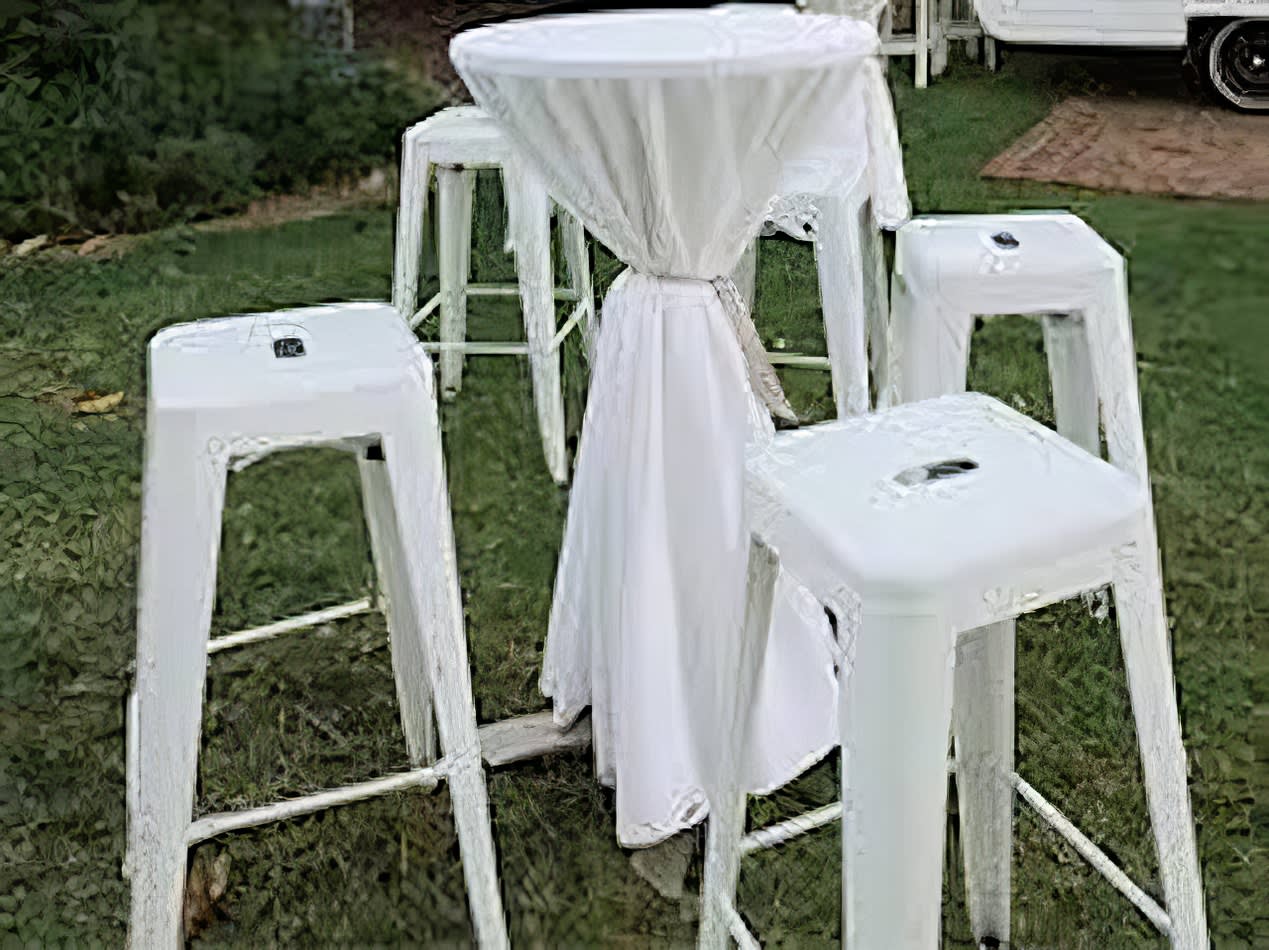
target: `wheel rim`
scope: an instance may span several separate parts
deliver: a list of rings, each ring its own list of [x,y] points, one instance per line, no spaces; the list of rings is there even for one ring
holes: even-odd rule
[[[1242,19],[1227,23],[1213,39],[1210,50],[1209,71],[1216,90],[1233,104],[1246,109],[1269,110],[1269,20],[1257,19]]]

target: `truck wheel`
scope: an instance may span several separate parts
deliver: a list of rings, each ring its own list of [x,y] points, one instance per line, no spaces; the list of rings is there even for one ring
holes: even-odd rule
[[[1206,34],[1197,51],[1190,49],[1198,68],[1206,67],[1206,78],[1211,90],[1227,104],[1241,111],[1260,112],[1269,110],[1269,19],[1244,18],[1224,22]]]

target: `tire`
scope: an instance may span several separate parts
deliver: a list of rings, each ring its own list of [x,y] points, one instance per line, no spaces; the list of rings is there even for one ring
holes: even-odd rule
[[[1187,52],[1186,72],[1193,79],[1198,78],[1206,90],[1226,105],[1239,111],[1269,114],[1269,18],[1242,18],[1198,24],[1192,27]]]

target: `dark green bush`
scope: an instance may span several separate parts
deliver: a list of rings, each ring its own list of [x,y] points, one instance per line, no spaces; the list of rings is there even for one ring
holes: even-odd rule
[[[437,104],[437,93],[368,55],[326,49],[301,35],[285,0],[43,0],[0,3],[0,234],[11,237],[78,227],[94,230],[138,230],[231,209],[263,191],[295,188],[361,172],[391,159],[402,128]]]

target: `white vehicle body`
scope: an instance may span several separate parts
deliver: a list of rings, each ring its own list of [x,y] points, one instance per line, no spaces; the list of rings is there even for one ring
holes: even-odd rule
[[[1187,21],[1200,18],[1250,18],[1269,17],[1269,0],[1105,0],[975,0],[974,5],[985,35],[1004,41],[1031,44],[1127,46],[1138,47],[1185,47],[1188,38]]]
[[[972,0],[983,33],[989,41],[1001,40],[1012,43],[1185,49],[1189,65],[1210,90],[1238,109],[1262,112],[1269,110],[1269,0]],[[989,62],[994,60],[994,49],[988,53]]]

